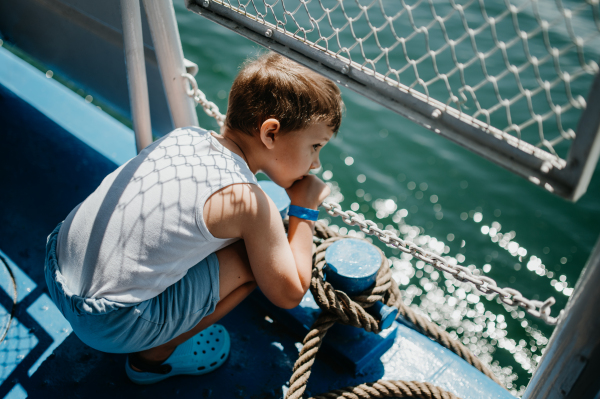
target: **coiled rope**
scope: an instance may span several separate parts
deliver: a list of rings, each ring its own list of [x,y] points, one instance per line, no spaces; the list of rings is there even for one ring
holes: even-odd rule
[[[380,331],[379,323],[365,309],[379,301],[399,309],[399,314],[419,328],[422,333],[458,355],[501,386],[500,382],[486,366],[461,343],[450,336],[447,332],[406,306],[402,301],[399,289],[393,279],[384,254],[380,250],[382,261],[374,287],[353,298],[341,291],[337,291],[323,279],[323,268],[325,264],[325,251],[334,241],[344,238],[321,222],[315,224],[315,237],[317,242],[322,241],[318,247],[314,244],[313,248],[315,256],[310,288],[316,302],[323,311],[314,323],[303,342],[303,347],[294,366],[286,399],[299,399],[305,391],[311,368],[327,330],[337,322],[363,328],[376,333]],[[429,383],[379,380],[375,382],[333,391],[316,397],[314,399],[349,398],[364,399],[390,397],[452,399],[457,397]],[[219,126],[223,126],[224,117],[214,103],[206,100],[206,96],[198,87],[194,77],[189,74],[182,74],[191,83],[191,90],[187,90],[187,94],[203,107],[206,113],[216,119]],[[551,321],[556,324],[557,320],[549,317],[550,307],[554,302],[554,298],[550,298],[541,305],[540,312],[546,322]],[[520,302],[514,302],[520,306],[527,305],[528,313],[533,310],[515,289],[508,293],[518,294]],[[348,214],[340,212],[341,208],[337,204],[338,214],[345,215],[344,221],[348,224],[356,224]],[[336,212],[328,208],[330,214],[335,216]]]
[[[387,263],[387,258],[380,250],[382,262],[376,278],[375,286],[351,298],[344,291],[335,290],[330,283],[324,281],[325,251],[334,242],[345,238],[318,221],[315,227],[315,241],[323,241],[316,247],[310,288],[316,302],[322,311],[303,341],[303,345],[293,369],[293,373],[289,382],[290,387],[285,397],[287,399],[301,399],[304,392],[318,351],[327,332],[336,322],[361,328],[376,333],[380,332],[380,322],[365,310],[379,300],[388,306],[399,308],[399,314],[419,328],[422,333],[458,355],[501,386],[499,381],[486,366],[461,343],[450,336],[447,332],[406,306],[402,301],[399,288],[392,278],[392,273]],[[374,382],[332,391],[315,397],[314,399],[329,399],[338,398],[361,399],[390,397],[411,398],[454,399],[455,395],[429,383],[413,381],[392,381],[381,380]]]

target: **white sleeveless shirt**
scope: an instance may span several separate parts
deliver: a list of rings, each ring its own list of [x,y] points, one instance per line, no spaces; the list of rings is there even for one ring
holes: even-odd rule
[[[222,188],[235,183],[257,184],[257,180],[242,158],[225,148],[208,132],[199,128],[190,127],[173,131],[146,148],[137,156],[107,176],[96,190],[69,214],[59,231],[57,247],[59,268],[72,292],[83,297],[102,298],[124,303],[136,303],[155,297],[184,276],[190,268],[212,253],[232,243],[238,239],[220,239],[213,236],[206,227],[203,216],[204,204],[211,195]]]

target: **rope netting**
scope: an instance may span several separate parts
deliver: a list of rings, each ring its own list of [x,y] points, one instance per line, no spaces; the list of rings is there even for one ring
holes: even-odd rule
[[[423,0],[390,2],[383,0],[206,0],[204,6],[212,2],[223,5],[250,19],[267,25],[266,36],[273,35],[273,29],[293,36],[309,46],[346,63],[342,72],[347,73],[353,68],[374,76],[392,86],[409,93],[420,100],[454,112],[483,130],[506,133],[496,137],[511,141],[518,138],[545,151],[554,167],[563,168],[570,141],[575,138],[576,125],[586,104],[585,99],[594,76],[599,70],[597,61],[600,57],[600,12],[598,0],[578,1],[550,0],[507,0],[494,2],[481,0]]]

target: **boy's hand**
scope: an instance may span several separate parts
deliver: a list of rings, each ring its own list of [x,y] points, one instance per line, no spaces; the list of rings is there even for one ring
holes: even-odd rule
[[[320,205],[330,193],[330,188],[321,180],[317,176],[309,175],[297,181],[290,187],[286,190],[292,205],[294,205],[312,209],[317,209]]]

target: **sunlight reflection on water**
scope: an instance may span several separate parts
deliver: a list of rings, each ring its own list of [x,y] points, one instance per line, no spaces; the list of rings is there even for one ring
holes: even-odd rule
[[[576,204],[571,204],[544,191],[477,156],[389,111],[356,93],[341,89],[347,109],[339,134],[321,152],[322,168],[315,173],[326,180],[332,191],[331,201],[340,202],[344,210],[352,210],[378,223],[381,228],[394,229],[402,239],[411,240],[464,266],[476,266],[482,273],[495,279],[501,287],[512,286],[528,298],[540,300],[553,295],[557,300],[553,316],[564,306],[600,232],[600,179],[597,171],[585,196]],[[554,328],[527,315],[521,308],[516,309],[482,297],[464,283],[456,282],[420,262],[387,247],[386,254],[394,265],[394,275],[400,286],[406,302],[452,332],[496,372],[513,394],[520,395],[524,390]],[[175,2],[185,56],[201,67],[197,79],[200,89],[225,112],[228,91],[241,63],[258,52],[261,47],[184,9],[183,2]],[[328,218],[333,228],[351,236],[363,237],[364,233],[348,227],[340,220]],[[215,129],[215,123],[200,110],[198,114],[201,126]],[[421,63],[420,68],[428,68],[429,63]],[[227,56],[223,57],[223,48],[227,48]]]
[[[519,376],[512,366],[503,366],[494,356],[498,349],[504,349],[523,370],[530,373],[535,369],[550,338],[530,323],[531,319],[522,308],[505,305],[492,295],[485,297],[470,284],[453,279],[448,273],[437,271],[430,265],[396,249],[391,249],[393,255],[388,258],[393,269],[393,276],[401,288],[405,304],[409,305],[450,332],[453,338],[458,339],[486,364],[515,396],[521,396],[524,392],[524,386],[516,384]],[[422,227],[407,224],[404,219],[410,213],[406,208],[398,209],[397,198],[379,198],[371,201],[367,208],[354,201],[349,207],[354,211],[374,211],[379,227],[393,232],[406,241],[412,242],[433,253],[446,257],[449,263],[465,265],[466,256],[460,253],[452,256],[450,248],[443,239],[425,234]],[[555,273],[548,270],[540,258],[534,255],[528,256],[528,250],[518,242],[514,231],[502,232],[502,226],[496,219],[489,224],[484,224],[478,229],[485,239],[518,260],[518,265],[524,264],[528,272],[547,277],[547,281],[537,285],[546,284],[568,298],[574,290],[564,274],[558,280],[554,279]],[[337,220],[327,216],[323,221],[336,232],[353,237],[365,238],[365,233],[345,225],[339,225]],[[327,201],[342,202],[344,198],[337,182],[327,182],[332,191]],[[479,267],[473,264],[466,266],[476,275],[488,275],[492,270],[492,265],[487,263]],[[483,212],[472,212],[471,217],[463,220],[473,224],[472,229],[476,230],[484,218]],[[435,195],[431,195],[430,200],[440,215],[442,206]],[[368,195],[360,188],[355,195],[361,199]],[[416,189],[415,182],[408,182],[408,190]],[[454,241],[454,234],[449,233],[446,238],[449,242]],[[427,190],[427,183],[422,183],[418,186],[423,191]],[[461,249],[470,243],[462,240]],[[383,226],[390,218],[392,223]],[[507,286],[501,280],[499,286]],[[362,212],[359,217],[366,218]],[[424,196],[415,196],[418,200]],[[372,242],[377,241],[367,237]]]

